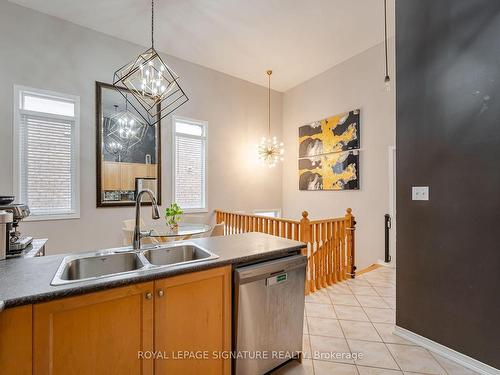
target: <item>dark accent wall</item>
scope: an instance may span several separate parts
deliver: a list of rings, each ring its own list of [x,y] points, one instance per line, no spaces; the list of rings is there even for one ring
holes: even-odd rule
[[[495,367],[500,369],[500,0],[396,0],[397,131],[397,325],[407,329]],[[430,186],[430,201],[411,201],[411,186]]]

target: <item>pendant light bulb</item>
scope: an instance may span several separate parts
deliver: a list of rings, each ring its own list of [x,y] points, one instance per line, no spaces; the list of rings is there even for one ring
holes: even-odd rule
[[[390,92],[391,90],[391,81],[389,76],[387,75],[386,74],[384,81],[384,85],[385,91]]]
[[[388,46],[387,25],[387,0],[384,0],[384,41],[385,63],[385,69],[384,88],[387,92],[391,91],[391,80],[389,75],[388,60]]]

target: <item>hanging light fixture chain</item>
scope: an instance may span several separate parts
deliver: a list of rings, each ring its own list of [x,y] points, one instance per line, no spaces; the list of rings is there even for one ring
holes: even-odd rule
[[[385,57],[385,70],[386,80],[388,76],[389,78],[388,69],[388,52],[387,33],[387,0],[384,0],[384,37]]]
[[[154,47],[154,0],[152,0],[151,3],[151,43],[153,49]]]

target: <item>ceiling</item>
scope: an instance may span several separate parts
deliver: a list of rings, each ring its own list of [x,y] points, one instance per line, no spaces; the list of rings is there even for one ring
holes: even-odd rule
[[[285,91],[345,60],[383,41],[383,0],[157,0],[155,4],[155,47],[162,52],[262,85],[267,85],[266,69],[273,69],[272,87],[279,91]],[[145,0],[10,0],[16,3],[122,39],[146,46],[150,45],[150,1]],[[388,6],[390,35],[394,29],[394,0],[388,0]]]

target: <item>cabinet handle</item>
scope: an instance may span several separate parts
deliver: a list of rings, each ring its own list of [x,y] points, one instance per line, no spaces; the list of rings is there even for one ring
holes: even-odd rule
[[[146,299],[151,300],[153,296],[151,292],[147,292],[145,295],[145,297]]]
[[[159,298],[160,296],[160,298],[164,296],[164,291],[161,289],[160,288],[157,292]]]

